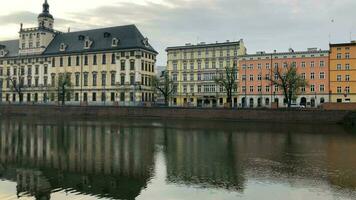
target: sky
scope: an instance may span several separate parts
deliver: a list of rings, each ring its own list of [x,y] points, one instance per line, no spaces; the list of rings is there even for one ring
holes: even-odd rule
[[[260,51],[270,52],[274,50],[281,51],[286,51],[290,48],[297,50],[305,50],[310,47],[315,47],[328,50],[328,43],[345,42],[356,39],[356,0],[48,0],[50,11],[55,19],[55,29],[65,32],[70,27],[71,31],[130,24],[136,24],[144,36],[148,37],[151,44],[159,53],[157,65],[166,65],[166,56],[165,47],[183,45],[187,43],[195,44],[201,42],[213,43],[217,42],[223,42],[227,40],[236,41],[243,39],[249,53]],[[0,24],[0,40],[17,39],[20,23],[24,23],[25,28],[36,26],[38,15],[41,11],[44,0],[12,0],[1,3]]]

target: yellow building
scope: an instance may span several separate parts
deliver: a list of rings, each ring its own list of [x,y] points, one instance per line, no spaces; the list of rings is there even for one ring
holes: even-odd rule
[[[170,104],[174,106],[187,106],[210,107],[222,107],[227,101],[227,97],[223,87],[217,85],[214,80],[216,76],[225,73],[225,67],[232,67],[233,65],[237,65],[238,56],[245,55],[246,53],[246,49],[242,40],[235,42],[228,41],[223,43],[216,43],[210,44],[200,43],[196,45],[187,44],[184,46],[168,47],[166,50],[168,59],[167,62],[167,71],[174,82],[175,82],[176,88],[174,95],[172,96]],[[237,89],[233,95],[233,106],[237,106]]]
[[[49,12],[49,6],[46,0],[43,6],[43,11],[38,17],[38,27],[24,29],[22,23],[19,33],[19,39],[8,41],[0,41],[0,81],[1,93],[0,101],[14,103],[18,102],[29,103],[56,103],[62,100],[64,96],[68,104],[92,104],[137,105],[143,102],[152,102],[154,98],[154,90],[151,84],[152,77],[155,76],[155,65],[157,52],[152,48],[147,39],[140,32],[135,25],[122,26],[75,32],[64,33],[53,29],[54,25],[54,18]],[[67,93],[63,95],[59,91],[58,80],[65,75],[69,78],[71,83]]]
[[[330,44],[330,86],[331,102],[337,102],[341,103],[342,102],[347,103],[352,102],[356,102],[356,41],[353,41],[349,43],[334,44]]]

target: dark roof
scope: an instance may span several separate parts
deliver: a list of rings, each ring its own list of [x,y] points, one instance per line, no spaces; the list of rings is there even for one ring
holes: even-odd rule
[[[336,47],[351,46],[355,46],[356,44],[356,42],[354,41],[353,41],[349,43],[342,43],[334,44],[330,44],[330,47]]]
[[[215,43],[205,44],[207,43],[200,43],[196,45],[188,44],[184,46],[180,46],[168,47],[167,46],[166,51],[173,50],[191,49],[202,48],[206,48],[227,46],[236,45],[240,45],[241,41],[237,41],[235,42],[231,42]]]
[[[18,56],[19,46],[19,40],[10,40],[8,41],[0,41],[0,45],[1,45],[5,46],[5,50],[9,52],[8,53],[5,57],[14,57]]]
[[[105,51],[110,50],[133,49],[143,49],[157,53],[151,45],[146,46],[143,42],[145,38],[140,32],[135,25],[127,25],[125,26],[121,26],[89,30],[85,31],[73,32],[57,34],[47,48],[44,53],[45,55],[54,54],[73,53],[88,52]],[[89,37],[89,38],[93,43],[90,49],[84,49],[84,40],[79,40],[79,36]],[[112,39],[116,37],[119,41],[118,47],[112,47]],[[60,52],[60,46],[63,43],[68,46],[64,52]],[[104,33],[109,33],[109,37],[104,37]]]

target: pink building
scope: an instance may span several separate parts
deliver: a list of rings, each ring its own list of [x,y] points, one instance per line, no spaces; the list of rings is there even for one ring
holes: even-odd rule
[[[287,52],[276,52],[272,53],[258,52],[255,54],[249,54],[239,57],[239,90],[240,94],[239,101],[241,107],[270,107],[272,102],[277,102],[280,107],[285,107],[286,105],[282,89],[272,85],[268,79],[275,79],[274,68],[277,67],[286,67],[292,64],[296,65],[298,72],[308,81],[308,86],[304,88],[301,88],[301,92],[296,100],[293,104],[299,105],[303,105],[307,107],[316,107],[325,102],[329,102],[330,97],[329,90],[329,51],[325,50],[319,50],[315,48],[311,48],[306,51],[295,51],[291,49]]]

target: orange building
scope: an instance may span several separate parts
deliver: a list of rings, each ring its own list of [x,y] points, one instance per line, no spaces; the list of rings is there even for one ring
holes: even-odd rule
[[[338,103],[346,102],[344,103],[356,102],[356,41],[352,41],[354,42],[346,43],[334,44],[330,44],[330,82],[331,102],[340,102]]]
[[[298,72],[308,81],[308,86],[304,88],[301,88],[301,93],[293,104],[302,105],[309,107],[316,107],[325,102],[329,102],[329,51],[325,50],[319,50],[315,48],[310,48],[306,51],[295,51],[291,49],[287,52],[278,52],[270,53],[260,52],[239,57],[239,77],[240,83],[239,87],[240,93],[239,101],[241,107],[270,107],[272,102],[277,102],[279,107],[285,107],[286,104],[282,89],[272,85],[270,79],[275,79],[274,68],[277,67],[285,67],[294,64],[297,66]]]

